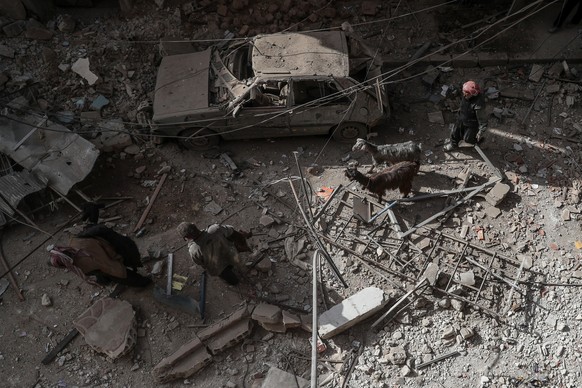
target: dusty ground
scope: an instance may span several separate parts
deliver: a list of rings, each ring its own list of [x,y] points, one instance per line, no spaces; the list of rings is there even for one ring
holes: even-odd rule
[[[441,74],[431,90],[416,74],[425,66],[400,71],[390,85],[394,117],[377,129],[376,143],[392,143],[415,139],[423,144],[423,165],[413,187],[416,194],[445,190],[457,187],[456,177],[468,167],[474,175],[468,186],[478,185],[494,175],[470,147],[446,155],[441,149],[459,100],[428,100],[445,85],[457,86],[470,77],[487,86],[541,92],[537,102],[501,97],[487,101],[490,110],[507,108],[515,117],[489,118],[491,130],[482,148],[494,165],[505,173],[512,190],[499,207],[502,215],[493,219],[484,211],[486,202],[479,196],[456,208],[444,224],[433,223],[425,232],[432,237],[437,229],[459,238],[463,225],[470,226],[466,240],[514,258],[520,253],[532,258],[534,270],[543,274],[543,283],[563,285],[522,284],[528,294],[516,298],[519,304],[499,321],[469,305],[461,310],[438,307],[443,295],[425,294],[429,306],[411,308],[406,317],[391,322],[377,332],[370,329],[371,319],[330,340],[319,373],[324,375],[334,372],[330,386],[360,387],[423,386],[433,387],[522,386],[536,382],[554,387],[578,387],[582,381],[580,366],[581,300],[576,286],[581,254],[575,243],[582,240],[580,218],[580,128],[582,115],[577,84],[547,80],[544,85],[528,81],[531,64],[489,68],[457,68]],[[313,190],[347,184],[342,169],[354,158],[362,165],[370,163],[367,155],[351,154],[351,145],[332,143],[325,138],[278,139],[223,143],[219,150],[201,155],[183,150],[171,142],[157,146],[136,138],[141,150],[135,157],[118,151],[102,155],[90,176],[78,186],[85,194],[108,203],[119,196],[130,198],[102,213],[102,218],[121,217],[110,226],[130,236],[155,187],[145,187],[165,165],[172,169],[147,219],[143,236],[134,238],[146,259],[146,272],[170,251],[176,251],[176,273],[189,277],[182,294],[197,297],[200,268],[192,265],[174,229],[180,221],[195,221],[199,226],[222,221],[253,232],[252,245],[272,260],[270,273],[250,271],[241,287],[228,287],[218,279],[208,279],[207,324],[224,317],[243,302],[265,297],[302,309],[311,309],[310,274],[287,262],[281,237],[301,238],[304,226],[286,178],[299,175],[292,152],[297,151],[303,169],[315,164],[323,168],[321,175],[306,174]],[[45,266],[45,245],[66,242],[68,234],[58,228],[66,222],[73,225],[75,212],[61,201],[56,208],[33,215],[40,231],[15,223],[3,229],[2,244],[6,259],[13,265],[30,252],[34,252],[14,270],[27,301],[21,303],[10,288],[1,296],[0,367],[7,386],[68,387],[72,386],[155,387],[151,368],[186,341],[202,322],[188,315],[165,308],[154,301],[150,290],[128,290],[121,295],[136,308],[139,327],[146,330],[132,355],[111,364],[77,337],[53,363],[44,367],[39,360],[71,329],[71,323],[93,300],[107,294],[62,271]],[[90,11],[67,9],[79,22],[74,34],[57,33],[51,42],[6,38],[2,44],[14,46],[19,55],[2,65],[11,76],[24,75],[40,83],[40,97],[48,101],[50,111],[74,109],[72,98],[95,95],[70,72],[62,74],[55,65],[71,62],[83,49],[114,90],[111,104],[103,113],[104,118],[120,117],[132,122],[137,105],[152,90],[158,51],[152,42],[163,36],[183,36],[195,39],[220,37],[224,29],[212,5],[188,18],[176,17],[177,0],[158,11],[153,4],[140,4],[134,16],[122,19],[106,1]],[[487,6],[452,5],[394,20],[388,24],[365,24],[369,21],[407,13],[438,2],[386,3],[374,17],[363,16],[357,3],[337,2],[335,15],[301,25],[301,29],[338,25],[346,19],[359,28],[385,54],[408,60],[428,39],[437,47],[466,36],[465,24],[503,12],[503,2],[489,1]],[[229,383],[246,388],[272,365],[309,378],[309,334],[299,330],[273,336],[257,326],[249,339],[216,358],[212,364],[188,380],[175,382],[172,386],[220,387]],[[325,265],[322,276],[327,295],[320,297],[320,310],[370,285],[401,294],[413,283],[364,266],[353,257],[330,248],[350,288],[342,289]],[[557,9],[555,5],[481,48],[485,51],[535,53]],[[399,205],[394,210],[404,230],[446,207],[446,197]],[[462,354],[401,378],[402,368],[384,360],[391,346],[404,346],[410,368],[432,357],[458,348]],[[473,328],[476,336],[457,345],[447,346],[440,336],[448,325]],[[581,43],[570,43],[576,31],[571,28],[560,32],[566,52]],[[216,157],[227,152],[241,169],[236,175]],[[43,63],[40,54],[43,45],[57,52],[55,62]],[[264,211],[282,221],[266,228],[258,222]],[[441,110],[446,124],[428,123],[427,113]],[[240,13],[229,20],[233,31],[241,27]],[[223,210],[215,215],[205,209],[213,201]],[[131,79],[121,75],[119,64],[136,73]],[[368,227],[352,222],[348,228],[353,234]],[[43,293],[52,298],[52,307],[41,306]],[[474,43],[450,49],[460,53]],[[558,92],[550,94],[549,85],[559,85]],[[510,288],[498,286],[497,293],[506,294]],[[274,31],[287,27],[284,17]],[[268,5],[258,2],[254,9],[265,10]],[[574,106],[567,106],[567,96],[574,97]],[[262,32],[261,27],[251,25],[251,32]],[[314,246],[308,245],[304,252],[310,256]],[[332,225],[344,220],[325,219]],[[565,220],[564,211],[570,211],[570,220]],[[485,239],[476,238],[481,228]],[[349,381],[343,385],[350,365]],[[163,275],[155,282],[165,284]],[[70,199],[82,203],[73,193]],[[388,199],[399,197],[392,191]],[[490,306],[500,312],[500,304]]]

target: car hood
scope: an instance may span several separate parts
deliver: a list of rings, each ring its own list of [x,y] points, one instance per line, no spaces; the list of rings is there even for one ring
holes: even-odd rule
[[[168,122],[186,116],[191,113],[197,113],[209,107],[209,72],[211,49],[200,52],[167,56],[162,59],[157,75],[153,109],[153,122]]]

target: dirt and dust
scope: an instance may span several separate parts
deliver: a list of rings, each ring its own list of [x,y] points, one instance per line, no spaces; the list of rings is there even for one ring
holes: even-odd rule
[[[580,215],[582,117],[576,64],[570,64],[569,81],[543,77],[538,83],[527,80],[533,64],[526,62],[504,66],[441,69],[432,85],[416,75],[425,70],[425,64],[403,70],[388,83],[394,114],[370,140],[377,143],[422,142],[423,164],[413,186],[413,196],[458,188],[460,173],[471,171],[468,188],[483,184],[496,175],[473,148],[463,148],[447,154],[441,150],[458,107],[458,98],[441,96],[442,87],[458,88],[469,77],[501,92],[511,89],[539,96],[535,101],[489,94],[490,129],[482,148],[494,166],[503,172],[511,191],[493,213],[483,195],[473,197],[411,237],[429,258],[422,237],[433,247],[439,231],[511,259],[529,257],[536,275],[520,283],[508,312],[502,302],[514,287],[496,283],[482,290],[483,308],[476,303],[454,304],[441,292],[426,292],[396,319],[372,331],[368,320],[327,341],[318,372],[333,387],[427,386],[432,387],[519,386],[536,385],[576,387],[582,382],[580,337],[582,317],[578,311],[582,301],[577,292],[582,243]],[[306,311],[311,311],[311,274],[289,262],[285,252],[284,239],[306,240],[303,252],[309,258],[317,246],[310,240],[287,179],[299,176],[294,151],[313,192],[341,185],[365,196],[366,191],[345,179],[344,168],[356,159],[363,168],[371,163],[370,156],[351,153],[351,144],[339,144],[322,137],[224,142],[218,149],[200,155],[180,148],[172,142],[156,145],[137,135],[134,139],[141,149],[135,156],[122,151],[102,154],[89,177],[76,186],[85,194],[107,204],[126,198],[101,213],[111,227],[134,238],[144,258],[146,274],[170,252],[175,252],[174,273],[188,277],[181,294],[198,298],[201,268],[194,266],[174,228],[182,221],[194,221],[200,226],[223,222],[254,233],[250,245],[272,262],[270,271],[248,270],[241,285],[233,288],[216,278],[208,278],[206,322],[156,303],[150,290],[127,290],[120,296],[137,310],[138,340],[134,352],[112,364],[77,337],[50,365],[40,365],[41,359],[70,331],[72,323],[93,301],[108,294],[63,271],[46,266],[46,245],[67,242],[67,228],[75,223],[76,211],[50,193],[40,199],[52,205],[32,214],[37,229],[14,222],[2,230],[2,250],[13,271],[27,301],[21,302],[10,288],[1,295],[0,370],[7,387],[59,387],[84,386],[125,387],[156,387],[151,371],[156,364],[192,338],[202,325],[220,320],[245,302],[257,303],[261,297]],[[292,11],[285,12],[266,2],[199,2],[199,8],[184,8],[194,2],[172,1],[159,8],[149,1],[136,2],[132,16],[118,16],[113,3],[101,2],[102,8],[58,10],[72,14],[78,23],[75,33],[54,32],[53,40],[2,39],[18,53],[1,65],[3,73],[10,75],[4,94],[36,82],[36,100],[48,111],[83,112],[76,102],[109,91],[110,104],[100,113],[104,119],[117,117],[134,124],[138,104],[151,94],[160,53],[155,42],[162,37],[179,36],[196,40],[221,38],[225,30],[253,33],[279,31],[301,22],[299,29],[326,28],[349,20],[383,55],[406,61],[429,40],[433,50],[468,35],[466,25],[479,20],[492,24],[503,16],[503,1],[489,1],[490,6],[451,3],[432,11],[413,13],[441,3],[429,0],[416,2],[333,2],[334,13],[324,3],[290,2]],[[190,378],[169,385],[205,387],[250,387],[273,365],[309,379],[310,334],[297,329],[274,335],[257,326],[248,339],[214,358],[211,364]],[[331,244],[327,245],[349,287],[345,289],[323,263],[319,312],[366,287],[377,286],[400,297],[414,285],[419,268],[396,267],[408,279],[365,262]],[[479,48],[490,52],[519,53],[531,59],[547,36],[546,30],[559,8],[557,2]],[[346,231],[338,241],[381,266],[391,263],[380,249],[360,250],[355,235],[362,240],[371,226],[328,213],[317,226],[323,232]],[[404,232],[461,199],[462,195],[398,204],[393,210]],[[79,82],[79,77],[57,66],[88,55],[92,70],[104,80],[93,88]],[[166,166],[171,168],[138,238],[133,230],[147,206]],[[580,49],[574,28],[558,32],[556,46]],[[100,127],[75,123],[73,129],[91,139],[99,134]],[[460,354],[419,370],[417,365],[456,349]],[[404,349],[406,364],[392,362],[389,355],[396,348]],[[227,153],[240,169],[233,171],[219,157]],[[390,234],[381,248],[389,253],[395,245]],[[274,16],[257,21],[247,12],[251,6],[257,14]],[[264,214],[276,221],[267,227],[260,222]],[[443,122],[429,122],[435,112],[442,112]],[[317,210],[324,201],[316,194],[311,200]],[[470,48],[474,43],[462,43],[451,54]],[[317,165],[322,172],[312,176],[305,169]],[[52,300],[49,307],[40,303],[44,293]],[[156,284],[165,285],[164,273],[155,277]],[[83,200],[72,192],[69,198],[79,205]],[[396,191],[388,193],[387,202],[399,197]],[[461,252],[462,243],[450,249]],[[455,333],[466,336],[455,342]],[[326,13],[310,13],[323,7]]]

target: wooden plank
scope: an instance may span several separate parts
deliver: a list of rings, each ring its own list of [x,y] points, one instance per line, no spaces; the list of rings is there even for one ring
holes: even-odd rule
[[[142,226],[146,219],[164,183],[166,179],[168,174],[166,172],[161,178],[159,183],[155,190],[149,203],[142,215],[135,228],[133,231],[134,233],[138,231]]]

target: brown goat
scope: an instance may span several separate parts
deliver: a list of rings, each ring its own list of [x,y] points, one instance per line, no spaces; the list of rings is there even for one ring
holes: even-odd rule
[[[387,190],[394,190],[398,188],[403,197],[407,197],[412,188],[412,182],[414,177],[418,173],[420,164],[418,162],[404,161],[393,165],[381,171],[370,176],[366,176],[359,172],[356,167],[346,169],[345,172],[346,177],[353,181],[354,180],[361,184],[363,188],[377,195],[380,203],[382,202],[382,197]]]

